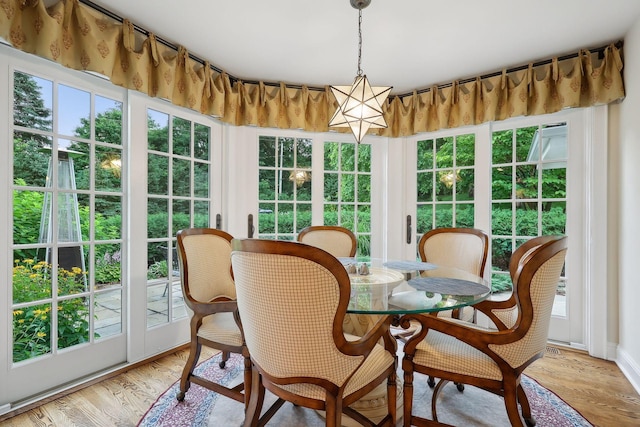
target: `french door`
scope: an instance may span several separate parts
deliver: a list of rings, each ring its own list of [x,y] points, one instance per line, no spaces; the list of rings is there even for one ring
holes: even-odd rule
[[[421,135],[407,140],[405,169],[406,173],[406,212],[411,226],[407,226],[408,242],[405,246],[405,257],[416,257],[416,244],[424,232],[437,227],[477,227],[490,235],[490,251],[485,272],[495,292],[509,291],[511,282],[507,269],[510,255],[524,240],[546,234],[564,234],[569,236],[569,251],[562,278],[558,285],[549,334],[550,339],[582,346],[585,342],[584,313],[584,277],[586,266],[584,261],[586,204],[584,179],[592,172],[586,165],[584,153],[588,152],[581,109],[552,115],[510,120],[479,126]]]
[[[0,217],[7,226],[0,229],[0,291],[7,297],[0,298],[0,349],[0,413],[11,410],[13,404],[43,397],[42,393],[173,348],[189,341],[189,316],[183,301],[174,247],[176,230],[188,227],[217,227],[226,229],[228,224],[222,208],[222,125],[213,119],[141,94],[123,90],[98,77],[67,69],[0,46],[3,66],[0,70],[0,116],[8,125],[1,135],[0,178]]]
[[[80,73],[72,73],[41,60],[21,60],[12,51],[12,58],[2,70],[2,81],[8,89],[9,96],[3,98],[3,116],[8,124],[2,135],[2,183],[10,191],[3,194],[8,234],[4,240],[2,271],[7,273],[1,283],[7,315],[0,323],[2,327],[3,354],[0,359],[7,368],[1,380],[0,402],[14,402],[126,361],[127,338],[126,303],[127,276],[123,274],[127,256],[126,238],[127,222],[126,160],[128,144],[126,138],[126,91],[111,85],[101,79]]]

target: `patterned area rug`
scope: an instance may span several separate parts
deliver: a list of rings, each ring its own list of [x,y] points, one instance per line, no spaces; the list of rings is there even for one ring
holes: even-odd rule
[[[241,426],[243,421],[243,405],[197,385],[192,384],[183,402],[178,402],[175,397],[179,389],[179,382],[177,382],[160,396],[139,422],[138,427],[204,427]],[[467,385],[463,393],[459,393],[453,385],[449,384],[443,390],[438,401],[438,415],[439,421],[454,425],[474,426],[509,427],[509,423],[503,401],[500,397]],[[545,388],[529,377],[522,376],[522,384],[529,398],[533,413],[539,427],[592,427],[592,425],[558,396]],[[316,412],[286,403],[268,424],[268,426],[303,427],[324,426],[324,420]],[[216,355],[199,365],[196,369],[201,375],[226,384],[232,384],[242,380],[242,357],[233,354],[224,370],[219,369],[218,363],[220,355]],[[430,418],[430,404],[431,390],[426,384],[426,378],[418,373],[414,382],[414,410],[420,415]],[[397,426],[403,425],[401,418]]]

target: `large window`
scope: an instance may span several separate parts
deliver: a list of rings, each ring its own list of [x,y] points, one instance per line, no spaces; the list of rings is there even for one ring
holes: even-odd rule
[[[181,229],[192,227],[209,227],[210,222],[211,192],[211,130],[208,126],[164,112],[148,109],[147,138],[147,190],[148,194],[147,207],[147,235],[148,239],[147,254],[147,326],[151,327],[166,323],[173,319],[187,317],[180,284],[180,276],[176,250],[176,233]]]
[[[433,139],[419,140],[417,144],[417,220],[416,230],[418,242],[422,235],[433,228],[450,227],[474,227],[475,157],[475,134],[439,137]]]
[[[267,239],[294,240],[298,232],[311,224],[311,162],[312,144],[309,138],[276,137],[271,136],[259,136],[259,189],[258,194],[259,200],[258,237]]]
[[[122,301],[123,289],[122,262],[126,255],[123,245],[124,221],[122,171],[123,102],[65,84],[19,71],[13,73],[13,240],[12,308],[13,312],[13,361],[17,362],[45,355],[55,355],[60,350],[97,341],[123,333]]]
[[[522,243],[530,238],[542,235],[566,235],[567,203],[567,126],[564,122],[496,131],[492,132],[492,188],[492,231],[492,283],[495,290],[509,289],[511,285],[509,274],[509,262],[511,253]],[[566,282],[562,280],[558,287],[558,295],[563,296]],[[556,303],[556,311],[564,306]]]
[[[338,225],[353,231],[357,239],[357,255],[362,257],[371,256],[371,146],[364,144],[329,142],[324,142],[324,225]]]

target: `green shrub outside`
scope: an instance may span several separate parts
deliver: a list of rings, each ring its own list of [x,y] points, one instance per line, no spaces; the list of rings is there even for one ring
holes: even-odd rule
[[[51,352],[51,303],[45,303],[13,310],[13,361],[17,362]],[[15,260],[13,270],[13,302],[17,304],[47,299],[51,297],[51,279],[49,275],[52,266],[43,261],[37,262],[31,258],[22,260]],[[83,297],[62,300],[58,302],[58,348],[65,348],[89,341],[90,328],[88,319],[89,308]],[[58,295],[72,295],[85,291],[86,273],[75,267],[70,271],[58,268]],[[93,337],[100,337],[96,332]]]

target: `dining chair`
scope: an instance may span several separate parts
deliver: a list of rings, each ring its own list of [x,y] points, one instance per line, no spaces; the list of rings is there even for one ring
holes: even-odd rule
[[[357,248],[357,242],[355,234],[350,230],[346,228],[338,226],[310,226],[301,230],[297,237],[297,241],[321,248],[338,258],[343,257],[355,257]]]
[[[181,282],[185,304],[193,312],[190,322],[190,352],[181,376],[179,392],[176,397],[178,401],[183,401],[192,382],[247,405],[250,391],[251,365],[241,329],[237,310],[236,293],[231,266],[231,235],[223,231],[210,228],[189,228],[177,232],[177,248]],[[219,367],[223,370],[231,352],[244,355],[244,381],[233,388],[226,387],[194,373],[203,345],[222,351]]]
[[[396,343],[389,333],[391,316],[384,316],[363,338],[347,334],[343,330],[343,322],[350,298],[350,279],[343,265],[333,256],[320,248],[295,242],[248,239],[233,239],[231,257],[236,285],[238,308],[252,364],[252,388],[244,426],[264,425],[286,401],[302,407],[325,411],[327,426],[340,426],[343,413],[362,425],[396,426]],[[349,406],[386,381],[387,387],[387,414],[376,424]],[[266,390],[274,394],[278,399],[260,418]]]
[[[307,244],[320,248],[328,252],[337,258],[354,257],[357,251],[357,242],[355,234],[350,230],[344,227],[338,226],[309,226],[300,231],[297,238],[298,241]],[[380,316],[364,315],[348,313],[345,317],[345,331],[352,334],[361,336],[378,321]]]
[[[516,296],[512,289],[511,293],[508,299],[495,300],[489,299],[483,301],[473,306],[476,310],[486,315],[498,330],[504,330],[514,325],[517,319],[518,309]],[[509,270],[512,283],[515,281],[515,276],[518,271],[520,261],[541,245],[556,239],[556,236],[546,235],[548,236],[541,236],[529,239],[516,248],[510,257]]]
[[[437,228],[429,231],[422,236],[418,245],[418,250],[422,261],[439,265],[463,270],[480,277],[484,276],[484,270],[486,265],[488,249],[488,235],[481,230],[473,228],[462,228]],[[450,317],[467,321],[475,322],[475,310],[471,307],[466,307],[462,309],[441,311],[436,314],[440,317]]]
[[[513,324],[500,330],[482,328],[476,325],[467,325],[463,322],[453,322],[429,315],[407,315],[400,322],[408,327],[410,321],[419,321],[421,329],[405,343],[402,365],[404,373],[404,426],[422,425],[430,421],[412,414],[414,373],[419,373],[440,379],[433,392],[431,405],[433,421],[437,421],[436,400],[444,385],[450,381],[473,385],[503,397],[508,417],[512,426],[524,426],[518,410],[519,405],[527,427],[535,425],[528,399],[520,382],[522,372],[533,362],[544,355],[552,309],[557,286],[564,265],[567,248],[567,237],[556,236],[526,252],[519,260],[514,276],[514,293],[518,307],[517,318]]]

